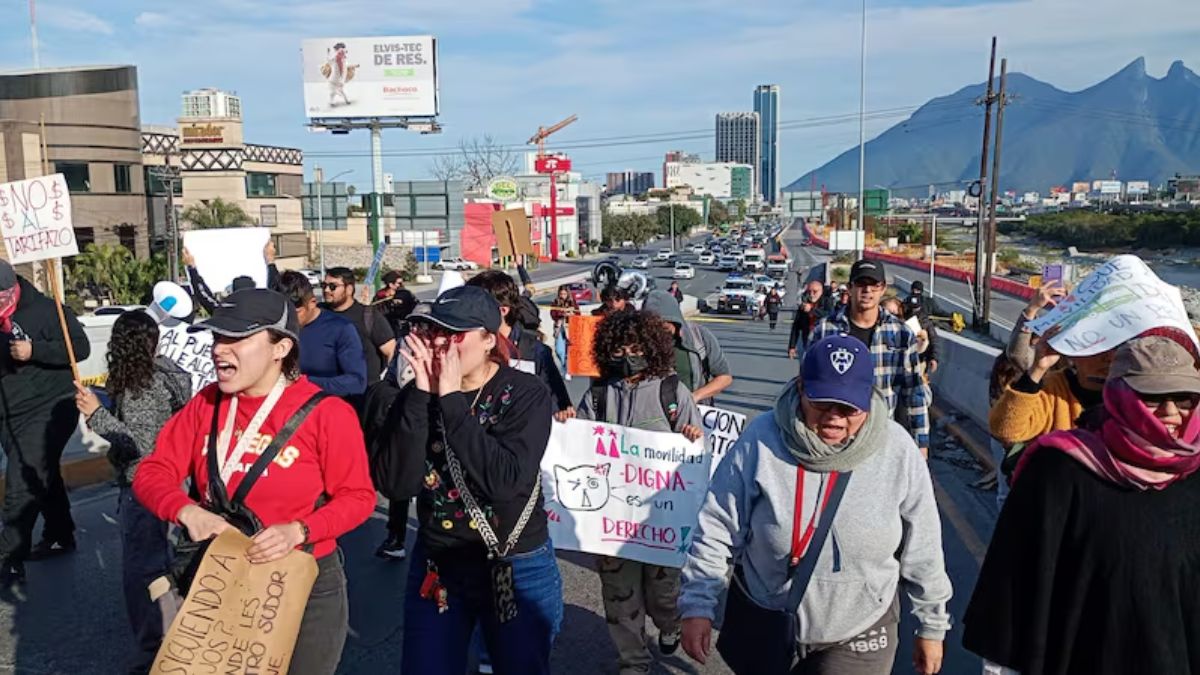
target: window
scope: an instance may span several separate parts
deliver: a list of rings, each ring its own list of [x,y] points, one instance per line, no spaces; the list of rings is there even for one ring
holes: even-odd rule
[[[84,163],[58,162],[54,162],[54,172],[63,174],[70,192],[90,192],[90,173],[88,164]]]
[[[246,178],[246,191],[248,197],[272,197],[277,196],[276,177],[274,174],[259,173],[247,173]]]
[[[132,192],[132,182],[131,165],[127,164],[114,164],[114,180],[115,192],[124,194],[128,194]]]
[[[277,226],[277,207],[274,205],[264,205],[260,207],[260,220],[259,225],[266,227],[273,227]]]
[[[116,232],[120,244],[126,248],[136,256],[136,230],[133,225],[123,224],[115,227]]]
[[[167,183],[166,168],[155,166],[148,166],[144,168],[144,179],[147,195],[164,196],[167,194]],[[173,190],[176,197],[182,196],[182,181],[176,173],[173,183]]]

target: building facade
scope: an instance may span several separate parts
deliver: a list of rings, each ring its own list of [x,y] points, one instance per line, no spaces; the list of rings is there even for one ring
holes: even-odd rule
[[[779,102],[780,88],[778,84],[759,85],[754,92],[754,111],[759,114],[760,126],[760,151],[758,179],[758,191],[763,201],[776,206],[780,193],[779,170]]]
[[[754,192],[752,181],[753,171],[751,165],[728,162],[693,163],[667,162],[665,166],[667,178],[665,188],[688,186],[693,189],[694,194],[720,199],[737,199],[750,200]]]
[[[699,154],[680,151],[669,151],[665,153],[662,174],[662,186],[668,187],[668,163],[678,163],[687,164],[698,163],[702,161]]]
[[[716,161],[750,165],[752,169],[751,181],[756,185],[760,184],[758,177],[761,164],[761,130],[759,113],[754,112],[733,112],[716,114]]]
[[[607,194],[626,194],[637,195],[642,194],[654,188],[654,174],[650,172],[636,172],[627,170],[623,172],[610,172],[606,174]]]

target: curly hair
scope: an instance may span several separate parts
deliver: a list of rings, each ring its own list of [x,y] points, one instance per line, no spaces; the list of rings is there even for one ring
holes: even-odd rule
[[[106,387],[110,395],[134,394],[145,389],[150,385],[155,368],[154,362],[158,351],[159,333],[158,323],[143,311],[129,311],[120,315],[114,323],[106,357],[109,371]]]
[[[608,315],[598,324],[593,345],[593,356],[605,377],[613,374],[604,372],[606,364],[613,354],[628,345],[638,345],[642,350],[649,367],[642,373],[645,378],[659,378],[667,376],[674,370],[675,357],[673,337],[664,324],[664,319],[653,312],[641,311],[627,311]]]

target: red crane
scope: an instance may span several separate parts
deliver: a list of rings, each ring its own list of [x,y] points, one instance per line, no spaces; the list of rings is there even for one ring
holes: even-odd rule
[[[552,261],[558,261],[559,245],[557,235],[557,197],[556,174],[570,170],[570,160],[565,157],[557,157],[547,158],[544,147],[546,138],[576,121],[578,117],[574,114],[550,127],[539,126],[537,133],[529,139],[528,143],[538,148],[535,170],[549,175],[550,183],[550,257]]]

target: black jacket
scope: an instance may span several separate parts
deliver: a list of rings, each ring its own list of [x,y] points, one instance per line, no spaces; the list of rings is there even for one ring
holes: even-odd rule
[[[511,337],[517,348],[519,360],[533,362],[535,370],[534,374],[549,388],[554,399],[556,412],[572,407],[571,399],[561,374],[554,360],[553,353],[539,338],[536,331],[524,329],[519,325],[514,325]]]
[[[0,417],[7,420],[38,411],[48,413],[53,403],[74,394],[73,378],[65,341],[58,317],[56,303],[39,291],[23,277],[17,277],[20,288],[20,300],[12,317],[13,333],[0,334],[4,346],[15,338],[32,340],[32,358],[23,364],[12,359],[8,348],[0,348]],[[77,363],[87,359],[90,354],[90,344],[82,326],[69,308],[64,308],[68,328]]]

